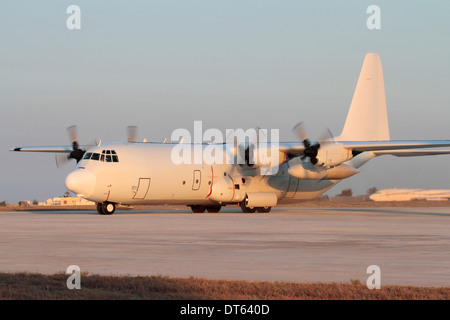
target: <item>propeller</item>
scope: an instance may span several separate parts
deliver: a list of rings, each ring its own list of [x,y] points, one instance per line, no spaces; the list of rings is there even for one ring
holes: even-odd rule
[[[60,168],[62,167],[69,162],[70,158],[70,155],[62,154],[56,154],[55,157],[57,167]]]
[[[86,151],[79,148],[78,139],[77,127],[74,125],[67,129],[72,142],[72,147],[73,151],[69,154],[69,157],[75,159],[78,163],[83,157]]]
[[[244,163],[239,163],[242,167],[243,164],[250,168],[253,168],[256,164],[252,162],[257,159],[255,159],[255,155],[256,149],[259,145],[260,138],[259,135],[261,132],[259,127],[253,128],[255,135],[252,134],[249,138],[248,142],[241,143],[241,144],[237,146],[238,148],[237,152],[239,153],[240,157],[244,158]],[[238,141],[237,137],[233,137],[234,143],[236,146]],[[229,137],[228,136],[227,139],[227,143],[229,139]],[[242,158],[241,159],[238,160],[242,160]]]
[[[76,125],[73,125],[69,127],[68,126],[67,131],[68,135],[72,142],[72,150],[69,155],[63,154],[57,154],[55,158],[56,160],[57,167],[60,168],[72,159],[75,159],[78,163],[83,157],[86,151],[87,150],[80,149],[78,141],[78,134]]]
[[[325,132],[317,142],[311,142],[309,139],[303,122],[299,122],[292,130],[297,135],[304,145],[305,148],[302,155],[301,154],[301,159],[309,158],[310,162],[315,166],[318,162],[317,156],[319,150],[322,145],[329,142],[333,137],[330,130],[328,128]]]
[[[267,129],[263,129],[257,126],[252,130],[254,130],[249,138],[250,141],[240,144],[236,150],[239,154],[239,156],[243,157],[244,163],[239,163],[240,167],[244,170],[246,170],[246,173],[252,175],[260,175],[262,179],[266,174],[260,172],[267,172],[268,168],[267,157],[271,157],[267,153],[267,149],[265,153],[261,148],[267,148],[268,144],[270,145],[270,142],[268,140]],[[237,145],[237,139],[238,138],[234,137],[234,144]],[[254,170],[249,172],[248,169]],[[227,141],[229,141],[229,137],[227,137]],[[242,158],[238,159],[242,161]]]
[[[127,142],[132,143],[137,141],[137,126],[129,126],[127,127],[128,135]]]
[[[72,159],[76,159],[77,163],[83,159],[85,152],[86,154],[86,149],[81,149],[78,140],[78,131],[76,125],[73,125],[69,127],[68,126],[67,131],[68,135],[72,143],[72,151],[68,155],[64,154],[58,154],[55,156],[56,164],[59,169]],[[136,142],[137,138],[137,126],[127,126],[128,135],[127,142]],[[101,140],[100,143],[95,142],[93,145],[101,145]]]

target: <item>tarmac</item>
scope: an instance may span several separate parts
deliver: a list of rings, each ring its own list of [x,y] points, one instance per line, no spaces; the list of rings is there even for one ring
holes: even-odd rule
[[[365,284],[371,273],[367,273],[368,266],[377,265],[381,271],[381,285],[450,286],[450,207],[307,208],[277,207],[269,213],[244,214],[237,209],[227,209],[220,213],[193,214],[186,209],[119,211],[110,216],[103,216],[94,211],[0,211],[0,272],[64,273],[69,265],[78,265],[83,272],[91,274],[144,276],[155,275],[186,278],[191,277],[229,280],[349,283],[354,280]]]

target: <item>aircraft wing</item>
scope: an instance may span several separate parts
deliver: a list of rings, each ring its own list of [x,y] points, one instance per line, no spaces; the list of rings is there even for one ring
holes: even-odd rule
[[[299,156],[302,155],[304,150],[305,150],[305,146],[301,143],[297,142],[280,142],[279,145],[279,151],[283,152],[283,153],[295,156]]]
[[[74,151],[72,146],[44,146],[42,147],[18,147],[11,149],[9,149],[9,151],[22,152],[40,152],[61,153],[70,153]],[[86,150],[90,148],[94,146],[92,145],[83,145],[78,147],[81,148],[79,149]]]
[[[426,155],[449,154],[450,150],[427,150],[424,148],[433,148],[450,147],[450,140],[391,140],[389,141],[333,141],[336,143],[340,144],[346,149],[358,152],[372,151],[377,155],[391,154],[397,156],[409,156]],[[9,151],[24,152],[39,152],[62,153],[70,153],[74,150],[72,146],[48,146],[36,147],[18,147],[10,149]],[[305,149],[304,143],[294,142],[279,142],[279,150],[284,153],[294,156],[298,156],[302,155]],[[95,145],[83,145],[78,147],[83,150],[87,150]],[[423,148],[426,150],[416,150]]]
[[[446,154],[450,154],[450,150],[440,150],[420,149],[407,149],[403,150],[389,150],[373,151],[373,152],[376,156],[383,155],[392,155],[398,157],[403,157],[420,156],[439,155]]]
[[[450,140],[390,140],[386,141],[335,141],[343,145],[344,148],[349,149],[353,151],[359,152],[370,151],[393,150],[407,149],[428,148],[433,148],[450,147]]]
[[[376,141],[335,141],[331,140],[326,143],[335,143],[340,144],[343,148],[357,152],[372,151],[376,152],[377,155],[388,154],[392,154],[398,156],[408,156],[408,152],[393,152],[400,150],[409,150],[411,155],[424,155],[447,154],[449,151],[429,150],[420,151],[414,149],[431,148],[437,148],[450,147],[450,140],[398,140]],[[305,149],[303,143],[297,142],[279,142],[279,150],[284,153],[294,156],[301,156]]]

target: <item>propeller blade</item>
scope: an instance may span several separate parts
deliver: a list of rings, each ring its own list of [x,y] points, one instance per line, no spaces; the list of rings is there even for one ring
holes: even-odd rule
[[[60,168],[67,164],[70,160],[71,159],[70,155],[64,154],[56,154],[55,157],[56,164],[58,168]]]
[[[69,127],[68,126],[67,131],[68,135],[72,142],[73,149],[74,151],[78,149],[79,148],[78,141],[78,137],[77,126],[75,125],[73,125]]]
[[[321,143],[328,141],[329,138],[332,137],[331,133],[328,129],[327,135],[324,135],[322,139],[317,142],[311,142],[309,139],[303,122],[299,122],[292,130],[299,138],[303,142],[305,149],[300,157],[302,160],[309,157],[310,162],[314,165],[318,163],[317,155],[320,147]]]
[[[55,157],[56,164],[59,169],[72,159],[75,159],[77,163],[82,160],[86,151],[89,147],[90,146],[86,146],[82,150],[78,142],[78,133],[76,124],[71,126],[67,128],[67,133],[72,143],[72,151],[68,154],[56,154]],[[69,151],[70,150],[65,149],[67,150],[63,152]]]
[[[304,143],[306,149],[307,148],[311,145],[309,144],[311,144],[309,139],[304,125],[303,122],[299,122],[298,124],[294,126],[292,130],[297,137]]]
[[[127,127],[128,135],[127,142],[136,142],[137,140],[137,127],[135,126],[129,126]]]
[[[72,158],[76,160],[77,164],[83,157],[85,152],[86,151],[79,148],[78,139],[78,132],[76,124],[71,126],[66,129],[70,138],[72,142],[72,146],[73,150],[70,154],[68,158]],[[61,157],[60,161],[64,161]]]
[[[99,143],[96,139],[92,141],[91,141],[90,145],[93,146],[98,146],[99,144]]]
[[[321,136],[318,141],[319,141],[319,143],[329,142],[333,142],[334,141],[334,137],[330,130],[327,128],[323,134]]]

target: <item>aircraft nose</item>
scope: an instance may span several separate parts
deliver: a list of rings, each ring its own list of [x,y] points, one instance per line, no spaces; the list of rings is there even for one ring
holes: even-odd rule
[[[96,178],[94,174],[87,170],[83,169],[79,169],[72,172],[66,177],[65,184],[68,189],[73,192],[79,196],[85,197],[89,197],[93,193],[95,186],[96,182]]]

